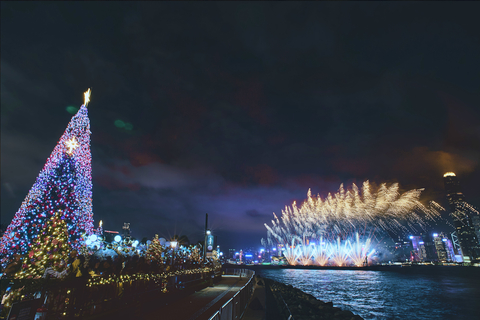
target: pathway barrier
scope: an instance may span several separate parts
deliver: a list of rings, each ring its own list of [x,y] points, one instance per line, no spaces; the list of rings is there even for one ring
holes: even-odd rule
[[[230,320],[241,319],[246,308],[253,293],[254,287],[254,281],[253,281],[255,274],[254,270],[244,269],[225,269],[224,272],[225,275],[236,275],[243,278],[249,278],[248,282],[228,301],[208,320]]]

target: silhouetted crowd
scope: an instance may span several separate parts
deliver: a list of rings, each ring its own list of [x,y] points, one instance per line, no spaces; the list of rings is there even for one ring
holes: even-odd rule
[[[80,278],[90,278],[100,276],[107,276],[112,274],[121,275],[129,275],[138,273],[155,274],[176,270],[193,269],[197,269],[203,266],[213,267],[213,263],[209,261],[204,265],[195,261],[183,258],[176,258],[173,262],[171,258],[166,259],[163,263],[156,260],[137,255],[128,256],[118,255],[113,258],[111,256],[103,257],[92,255],[87,256],[80,254],[75,250],[73,250],[66,261],[62,261],[55,269],[51,266],[47,267],[44,274],[43,278],[65,278],[69,279]],[[7,278],[12,279],[21,268],[22,264],[20,255],[15,255],[13,261],[5,268],[3,278]]]
[[[107,276],[112,274],[121,275],[130,275],[140,273],[153,274],[167,272],[173,270],[195,269],[201,267],[199,263],[186,259],[176,259],[173,262],[170,258],[166,263],[159,263],[158,261],[148,259],[143,256],[134,255],[130,256],[117,255],[113,259],[110,255],[104,258],[100,258],[94,255],[90,256],[87,262],[84,255],[78,255],[74,249],[71,253],[67,263],[69,270],[67,278]],[[212,266],[213,264],[209,262],[206,266]]]

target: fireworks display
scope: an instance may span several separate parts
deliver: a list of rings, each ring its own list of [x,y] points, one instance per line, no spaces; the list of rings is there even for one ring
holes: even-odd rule
[[[418,200],[423,189],[413,189],[400,195],[398,183],[390,185],[382,184],[376,190],[366,180],[360,190],[354,183],[348,191],[341,185],[338,192],[323,199],[319,196],[312,196],[310,189],[305,201],[299,208],[295,201],[291,207],[286,206],[280,218],[275,215],[271,225],[266,225],[269,242],[281,244],[285,247],[284,254],[290,264],[300,264],[304,265],[313,264],[324,265],[329,264],[341,266],[346,265],[363,265],[374,252],[373,243],[377,234],[386,232],[399,233],[414,231],[418,228],[425,229],[430,222],[440,218],[439,210],[444,209],[433,201],[428,208]]]

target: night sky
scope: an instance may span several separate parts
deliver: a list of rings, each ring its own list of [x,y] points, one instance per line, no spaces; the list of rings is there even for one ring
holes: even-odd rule
[[[308,188],[323,196],[337,191],[340,184],[362,183],[366,179],[377,184],[399,182],[403,190],[425,188],[421,201],[434,200],[445,206],[443,174],[450,170],[458,175],[468,202],[480,207],[480,55],[478,2],[308,2],[304,3],[120,2],[1,2],[1,223],[7,227],[72,117],[71,111],[83,104],[83,92],[91,88],[90,116],[93,183],[93,205],[95,225],[102,219],[106,230],[119,230],[128,221],[134,237],[187,235],[192,243],[202,239],[205,213],[209,213],[209,225],[223,249],[259,246],[273,212],[280,214],[285,205],[305,200]]]

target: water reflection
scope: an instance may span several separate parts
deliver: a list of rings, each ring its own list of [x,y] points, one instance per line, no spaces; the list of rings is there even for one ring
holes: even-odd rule
[[[447,270],[438,268],[428,272],[417,272],[404,273],[380,271],[326,270],[285,269],[260,271],[261,275],[293,286],[313,295],[317,298],[324,301],[332,301],[334,305],[359,315],[366,319],[476,319],[480,313],[480,270],[467,270],[460,268],[451,268]]]

